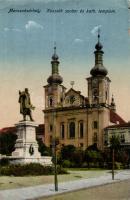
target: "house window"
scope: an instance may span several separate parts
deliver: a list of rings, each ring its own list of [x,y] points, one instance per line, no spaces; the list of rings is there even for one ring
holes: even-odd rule
[[[65,131],[64,123],[61,123],[60,132],[61,139],[64,139],[64,135]]]
[[[99,122],[95,121],[93,123],[93,128],[96,129],[98,128],[98,123]]]
[[[70,122],[69,125],[69,137],[71,138],[75,138],[75,123],[74,122]]]
[[[120,138],[121,143],[124,143],[125,141],[125,137],[123,133]]]
[[[79,124],[79,138],[83,138],[84,127],[83,126],[83,121],[80,121]]]

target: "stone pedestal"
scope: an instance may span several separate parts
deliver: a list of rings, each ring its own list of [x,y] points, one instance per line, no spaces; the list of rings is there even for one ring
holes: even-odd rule
[[[35,122],[29,121],[22,121],[17,124],[16,123],[17,133],[17,138],[15,146],[15,150],[12,154],[12,156],[16,157],[33,158],[40,158],[41,156],[39,151],[38,150],[38,145],[36,139],[36,127],[38,126]]]
[[[28,163],[35,162],[40,163],[46,165],[50,165],[52,164],[51,159],[51,157],[41,157],[40,153],[38,150],[38,144],[36,138],[36,127],[38,126],[35,122],[29,121],[22,121],[17,124],[16,125],[17,133],[16,131],[17,137],[17,138],[15,146],[15,150],[12,154],[10,162],[13,163]]]

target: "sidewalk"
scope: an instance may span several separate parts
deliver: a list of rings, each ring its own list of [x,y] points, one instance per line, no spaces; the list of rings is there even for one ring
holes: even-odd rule
[[[113,181],[112,182],[111,173],[97,178],[92,178],[79,180],[66,182],[62,183],[59,183],[59,191],[57,192],[54,191],[54,184],[49,184],[23,188],[17,189],[4,190],[0,191],[0,200],[27,200],[34,199],[40,197],[50,196],[52,195],[59,194],[72,191],[81,189],[86,188],[102,185],[114,182],[118,182],[124,180],[130,179],[130,170],[121,170],[123,171],[118,171],[115,175],[115,180]]]

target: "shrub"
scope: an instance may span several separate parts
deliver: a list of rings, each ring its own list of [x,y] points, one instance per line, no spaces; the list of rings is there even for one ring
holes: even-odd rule
[[[64,160],[62,164],[63,167],[68,168],[72,167],[72,162],[68,160]]]
[[[11,155],[11,154],[15,149],[15,143],[17,138],[16,134],[13,134],[9,132],[5,134],[1,134],[0,137],[0,154],[7,155]]]
[[[9,165],[9,159],[7,158],[1,158],[0,161],[0,166],[4,166]]]
[[[54,173],[54,168],[51,166],[44,166],[40,164],[36,163],[29,163],[31,164],[26,164],[22,165],[18,164],[14,164],[7,166],[1,167],[0,172],[1,170],[1,175],[5,175],[10,176],[10,175],[17,176],[25,176],[30,175],[34,176],[39,175],[53,175]],[[67,173],[65,170],[59,167],[57,169],[58,174],[62,174]]]
[[[122,163],[118,162],[115,162],[115,169],[123,169],[123,167]]]
[[[66,169],[65,169],[59,165],[57,167],[57,173],[60,174],[69,174]]]

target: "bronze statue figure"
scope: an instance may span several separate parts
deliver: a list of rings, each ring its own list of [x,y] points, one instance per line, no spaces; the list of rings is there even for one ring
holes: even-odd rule
[[[25,121],[26,119],[27,114],[30,118],[30,121],[34,121],[32,117],[32,111],[30,111],[35,109],[35,107],[31,104],[30,95],[28,91],[28,88],[25,88],[25,91],[21,92],[20,90],[19,93],[19,98],[20,108],[20,112],[23,116],[23,120]]]

